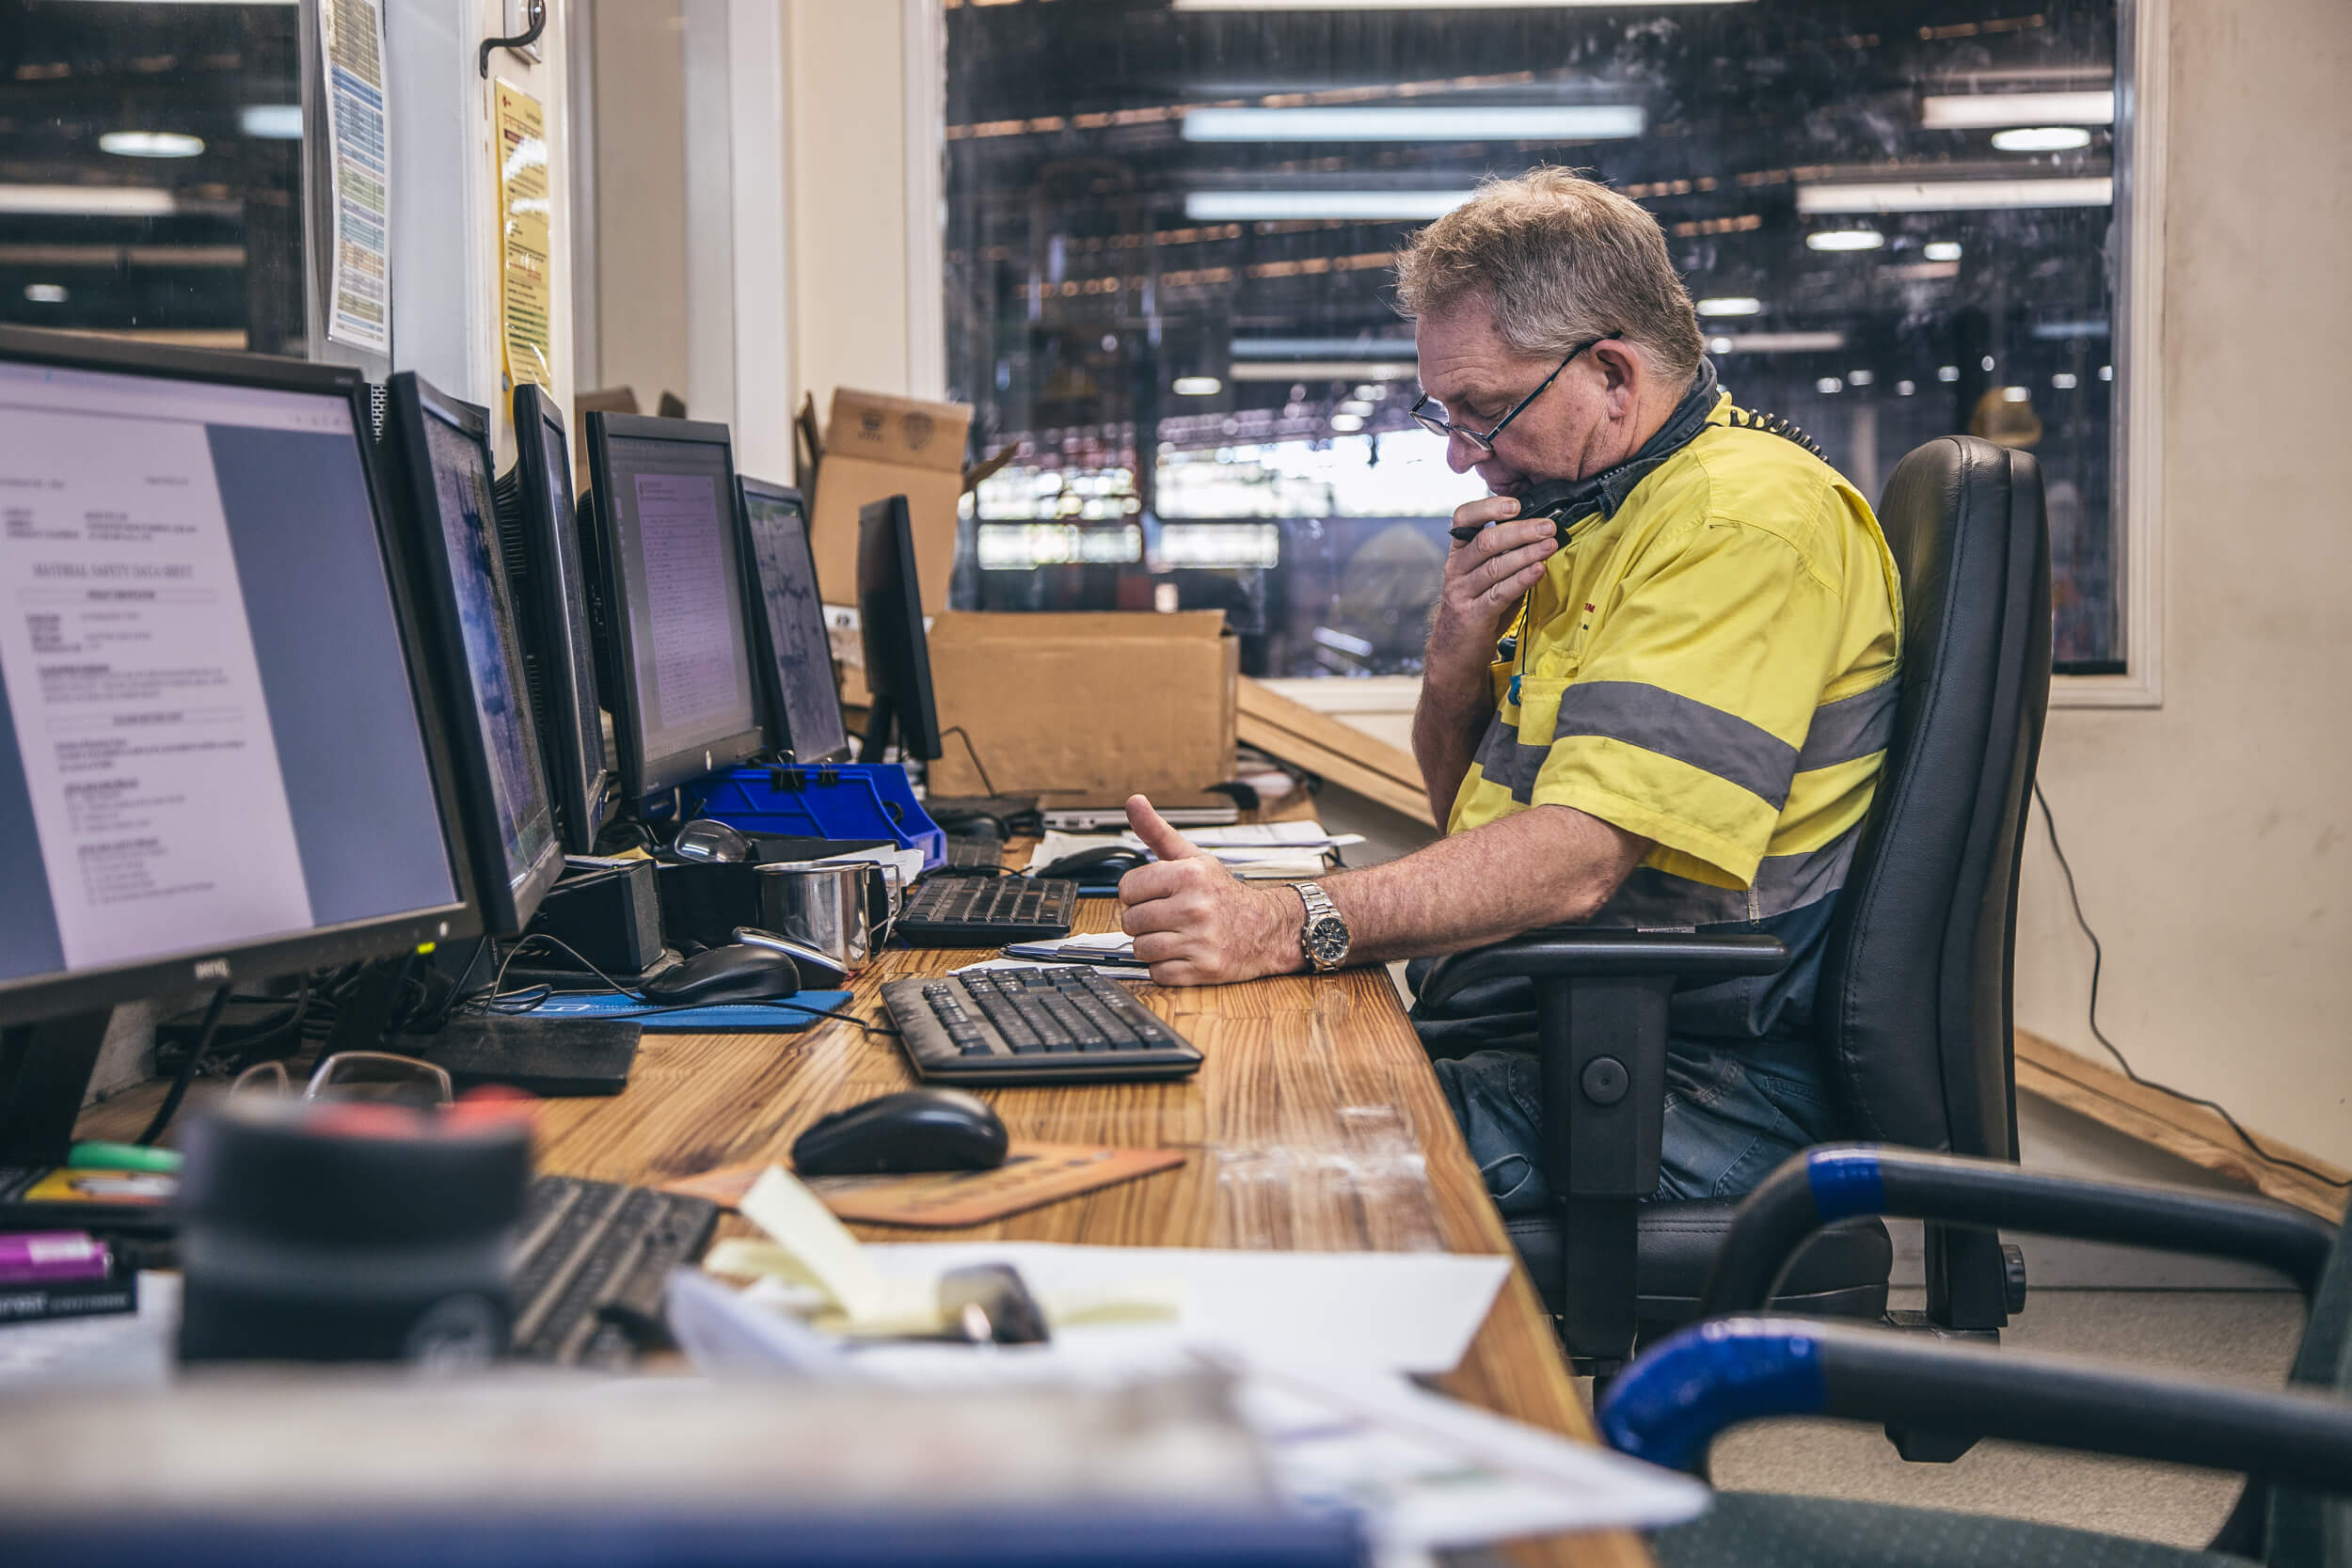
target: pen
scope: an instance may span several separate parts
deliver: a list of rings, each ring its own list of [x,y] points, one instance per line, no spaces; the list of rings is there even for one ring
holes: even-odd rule
[[[69,1168],[132,1170],[159,1173],[176,1173],[181,1169],[183,1158],[179,1151],[133,1144],[101,1141],[85,1141],[72,1146],[67,1162]]]

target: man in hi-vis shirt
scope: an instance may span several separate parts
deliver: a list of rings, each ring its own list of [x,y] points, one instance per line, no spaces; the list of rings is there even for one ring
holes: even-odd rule
[[[1830,1134],[1833,1097],[1811,1016],[1822,945],[1896,720],[1899,594],[1895,567],[1867,501],[1793,429],[1738,408],[1722,391],[1657,221],[1629,199],[1562,169],[1495,182],[1414,237],[1399,258],[1399,305],[1417,324],[1421,419],[1493,493],[1456,510],[1455,528],[1481,527],[1451,550],[1428,642],[1413,749],[1446,838],[1397,862],[1282,888],[1245,885],[1184,844],[1138,796],[1129,817],[1159,860],[1122,879],[1123,925],[1161,984],[1200,984],[1454,952],[1553,924],[1762,931],[1782,938],[1792,958],[1777,974],[1681,991],[1673,1000],[1661,1197],[1708,1198],[1745,1192],[1785,1156]],[[1454,1053],[1436,1069],[1491,1192],[1506,1214],[1545,1204],[1532,988],[1514,980],[1474,989],[1414,1017],[1425,1041]],[[1565,526],[1517,518],[1521,495],[1571,481]]]

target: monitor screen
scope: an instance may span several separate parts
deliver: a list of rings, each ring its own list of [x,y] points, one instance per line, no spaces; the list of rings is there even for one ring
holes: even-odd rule
[[[862,507],[856,578],[866,679],[872,696],[864,761],[880,763],[895,726],[904,756],[936,760],[942,751],[909,511],[904,496],[893,496]]]
[[[800,762],[824,761],[846,753],[848,746],[803,507],[798,493],[745,478],[740,484],[749,538],[768,666],[761,673],[772,685],[774,741]]]
[[[517,387],[513,404],[518,450],[516,466],[496,486],[508,565],[523,638],[531,697],[565,847],[574,853],[592,853],[618,780],[599,701],[565,428],[562,413],[536,386]]]
[[[724,427],[691,421],[592,414],[589,424],[599,538],[607,552],[605,627],[613,638],[613,716],[626,788],[638,800],[757,754],[761,732],[749,654],[743,570],[734,518],[734,476]]]
[[[316,368],[257,368],[191,378],[230,356],[156,356],[174,374],[46,363],[0,341],[0,590],[15,611],[0,619],[0,1016],[37,1016],[45,998],[115,999],[150,990],[292,972],[339,942],[349,958],[360,927],[374,930],[373,953],[474,929],[407,643],[405,593],[389,572],[352,396]],[[91,350],[73,358],[136,367],[133,352]]]
[[[562,867],[550,794],[525,684],[521,639],[498,533],[482,410],[444,398],[408,374],[392,381],[390,419],[404,445],[421,435],[421,451],[408,452],[416,527],[432,531],[423,554],[439,578],[428,590],[444,629],[443,656],[453,659],[447,689],[451,707],[470,720],[469,732],[458,737],[462,769],[475,773],[495,850],[476,863],[487,927],[499,935],[519,931]],[[413,468],[421,456],[427,471]]]

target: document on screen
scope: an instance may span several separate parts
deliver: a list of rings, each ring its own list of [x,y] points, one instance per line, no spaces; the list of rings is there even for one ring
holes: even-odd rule
[[[0,427],[0,669],[66,962],[80,969],[306,927],[312,921],[302,864],[207,432],[197,422],[128,417],[100,420],[18,409]]]

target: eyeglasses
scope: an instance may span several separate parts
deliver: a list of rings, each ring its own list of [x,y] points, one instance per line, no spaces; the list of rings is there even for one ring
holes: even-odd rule
[[[437,1064],[388,1053],[352,1050],[328,1056],[319,1063],[300,1097],[306,1100],[368,1100],[422,1106],[448,1105],[453,1098],[452,1079]],[[270,1097],[292,1096],[291,1079],[282,1062],[269,1059],[245,1069],[231,1085],[230,1094]]]
[[[1444,405],[1423,390],[1409,408],[1411,417],[1425,429],[1446,440],[1458,434],[1491,455],[1502,433],[1555,381],[1575,358],[1599,342],[1622,335],[1613,331],[1576,345],[1540,384],[1510,409],[1490,430],[1483,432],[1451,421]]]

